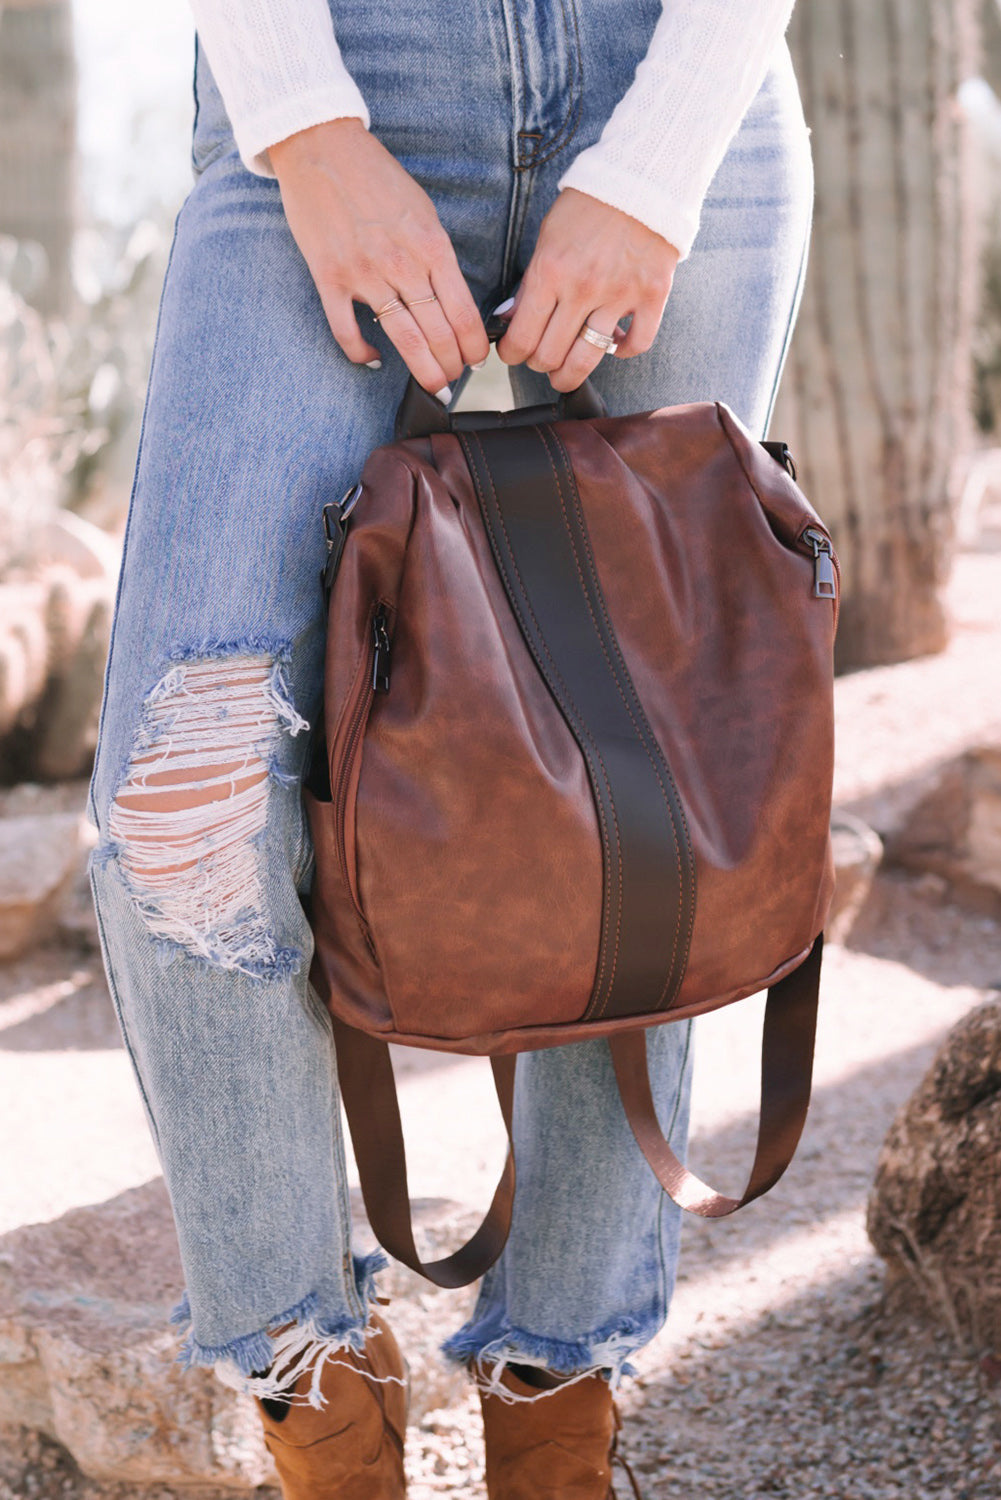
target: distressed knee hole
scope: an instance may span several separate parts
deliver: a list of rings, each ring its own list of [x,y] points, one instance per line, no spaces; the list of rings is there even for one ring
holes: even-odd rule
[[[295,735],[309,726],[291,706],[279,665],[269,656],[236,654],[181,662],[170,669],[146,698],[143,720],[124,779],[118,790],[109,819],[110,840],[131,892],[153,937],[219,967],[261,976],[278,968],[288,971],[297,955],[279,949],[267,923],[261,852],[272,783],[290,781],[275,766],[280,733]]]

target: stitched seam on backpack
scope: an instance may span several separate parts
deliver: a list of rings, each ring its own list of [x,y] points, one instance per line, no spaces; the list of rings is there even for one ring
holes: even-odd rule
[[[556,480],[565,522],[593,624],[611,673],[633,727],[650,763],[668,811],[679,874],[679,896],[684,892],[684,877],[680,846],[673,807],[661,777],[657,762],[630,707],[594,615],[581,571],[575,542],[570,527],[560,478],[540,428],[540,433]],[[594,580],[595,592],[610,638],[614,644],[624,676],[630,687],[639,714],[645,719],[625,663],[621,656],[597,577],[597,572],[578,494],[575,493],[576,509],[584,544],[585,554]],[[676,799],[688,853],[694,876],[694,857],[677,787],[665,758],[664,767]],[[676,925],[669,968],[656,1008],[659,1010],[667,995],[677,952],[679,930]],[[569,475],[574,474],[565,447],[550,427],[549,435],[561,454]],[[694,899],[690,905],[686,939],[690,946],[694,922]]]
[[[547,448],[546,452],[556,481],[567,532],[590,616],[604,656],[612,677],[637,736],[652,767],[668,812],[679,875],[679,895],[682,891],[684,879],[680,848],[672,807],[655,761],[646,743],[631,709],[610,657],[590,603],[573,536],[570,528],[562,486],[557,469]],[[676,925],[667,976],[655,1008],[659,1009],[666,996],[675,962],[679,932]],[[611,635],[612,630],[600,591],[596,589],[602,609],[602,613]],[[569,459],[564,447],[553,433],[553,439],[560,448],[564,461],[570,470]],[[588,548],[588,559],[596,578],[593,559]],[[587,532],[582,523],[581,528],[587,545]]]
[[[365,662],[367,647],[363,645],[352,670],[348,689],[337,718],[330,740],[331,747],[336,743],[342,727],[343,722],[362,668]]]
[[[760,505],[765,508],[764,499],[753,479],[750,471],[743,456],[738,450],[737,446],[721,411],[721,406],[718,401],[715,406],[717,421],[740,468],[749,487]]]
[[[610,993],[616,970],[620,946],[622,873],[621,839],[609,775],[599,748],[594,741],[584,719],[553,658],[537,618],[534,613],[528,593],[521,576],[497,498],[492,474],[478,435],[474,432],[463,435],[470,441],[475,439],[489,483],[515,573],[544,654],[566,698],[565,708],[571,712],[579,730],[590,746],[599,763],[607,792],[616,834],[616,853],[619,883],[614,943],[607,984]],[[492,537],[494,532],[483,497],[475,467],[471,464],[470,469],[480,501],[485,523]],[[605,847],[609,849],[608,829],[600,796],[595,801]],[[603,950],[594,991],[600,993],[603,985],[606,956]],[[511,598],[510,581],[498,548],[494,548]],[[524,627],[522,613],[517,603],[512,600],[512,604]],[[591,1010],[589,1002],[585,1015]]]
[[[609,619],[604,599],[597,576],[597,571],[576,485],[573,481],[573,470],[564,445],[556,433],[550,428],[550,437],[562,454],[573,488],[573,496],[584,542],[585,551],[595,582],[595,592],[614,647],[640,716],[646,723],[646,717],[638,698]],[[666,758],[659,752],[664,770],[674,793],[691,870],[692,886],[687,925],[684,966],[678,978],[678,991],[683,980],[694,927],[695,902],[695,860],[681,798]],[[674,812],[660,777],[656,758],[651,752],[643,735],[633,721],[652,766],[668,807],[679,870],[679,890],[683,891],[684,877]],[[659,998],[657,1008],[661,1006],[666,998],[671,976],[669,972]],[[677,948],[678,930],[676,927],[671,959],[672,969]],[[647,724],[651,738],[654,738],[652,728]]]
[[[536,430],[539,435],[543,451],[550,465],[556,485],[565,527],[570,544],[578,577],[590,617],[606,660],[612,673],[613,681],[615,681],[615,675],[610,663],[594,617],[573,539],[567,518],[565,501],[557,470],[545,441],[543,430],[537,426]],[[624,887],[622,877],[621,838],[620,834],[619,850],[620,888],[620,899],[618,905],[618,914],[616,934],[616,956],[619,949],[621,926],[621,915],[623,902],[622,895]],[[597,1009],[595,1013],[599,1018],[605,1014],[611,995],[611,980],[608,990],[601,1005]],[[618,833],[618,821],[615,812],[614,798],[609,785],[609,794],[613,812],[616,817],[616,827]],[[675,932],[675,944],[677,940],[677,932]],[[673,966],[673,952],[671,962]],[[622,695],[619,687],[620,697]],[[600,751],[595,751],[600,755]]]
[[[483,447],[476,434],[467,435],[476,439],[513,566],[524,600],[540,641],[542,650],[566,698],[566,705],[572,713],[580,731],[589,743],[599,763],[607,792],[616,834],[616,849],[619,883],[614,945],[607,986],[610,994],[616,971],[620,946],[622,900],[622,874],[621,837],[609,775],[599,748],[595,742],[580,710],[557,666],[531,604],[531,600],[520,573],[504,520],[503,513],[498,503],[492,474]],[[600,798],[595,803],[607,848],[608,830]],[[603,952],[595,989],[600,993],[605,965],[605,956]],[[484,517],[489,530],[493,530],[484,505]],[[477,476],[473,471],[474,484],[480,494]],[[516,612],[521,613],[516,604]]]

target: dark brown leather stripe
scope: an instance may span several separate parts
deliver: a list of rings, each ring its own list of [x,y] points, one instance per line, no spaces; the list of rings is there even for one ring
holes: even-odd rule
[[[552,428],[535,426],[498,433],[486,431],[458,435],[475,483],[488,536],[508,597],[530,650],[586,761],[598,814],[604,858],[604,904],[597,976],[585,1019],[599,1019],[649,1013],[669,1007],[681,985],[687,959],[695,897],[695,873],[683,811],[667,765],[645,717],[608,618],[572,471]]]

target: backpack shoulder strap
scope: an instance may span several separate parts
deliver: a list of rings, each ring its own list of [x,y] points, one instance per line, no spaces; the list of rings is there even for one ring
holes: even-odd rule
[[[706,1218],[724,1217],[766,1192],[782,1176],[794,1154],[803,1129],[810,1098],[823,937],[819,935],[805,961],[768,991],[762,1042],[761,1109],[755,1158],[747,1186],[741,1198],[728,1197],[712,1190],[680,1162],[664,1135],[655,1110],[647,1064],[645,1031],[624,1032],[608,1039],[623,1107],[638,1145],[664,1189],[680,1207]]]
[[[494,1080],[510,1147],[494,1196],[483,1222],[468,1242],[449,1256],[429,1263],[421,1260],[414,1239],[403,1134],[397,1093],[388,1044],[333,1018],[339,1082],[358,1169],[362,1193],[371,1228],[382,1246],[395,1258],[440,1287],[455,1288],[468,1285],[485,1273],[500,1255],[509,1233],[515,1188],[515,1169],[512,1140],[515,1055],[491,1057]]]
[[[665,1191],[683,1208],[707,1218],[724,1217],[767,1191],[783,1174],[796,1151],[809,1104],[823,940],[820,935],[802,964],[768,991],[762,1043],[762,1097],[756,1153],[748,1184],[740,1199],[716,1193],[680,1162],[663,1135],[654,1104],[647,1065],[646,1030],[625,1031],[608,1039],[622,1103],[637,1142]],[[463,1287],[482,1275],[501,1254],[510,1226],[515,1186],[515,1169],[512,1138],[515,1055],[491,1058],[495,1084],[509,1142],[508,1155],[488,1212],[472,1238],[451,1255],[430,1263],[422,1260],[415,1245],[401,1119],[388,1044],[333,1018],[340,1085],[369,1221],[381,1245],[398,1260],[440,1287]]]

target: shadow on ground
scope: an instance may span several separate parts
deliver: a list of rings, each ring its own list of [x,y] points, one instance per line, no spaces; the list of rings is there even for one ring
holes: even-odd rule
[[[1001,989],[1001,924],[988,915],[975,912],[938,894],[935,884],[891,866],[878,874],[867,902],[845,943],[850,950],[897,962],[942,986],[970,985],[982,989]]]
[[[834,1280],[813,1282],[802,1294],[702,1347],[694,1340],[668,1358],[668,1371],[624,1391],[626,1451],[637,1472],[645,1500],[680,1500],[695,1496],[735,1500],[833,1496],[862,1500],[916,1500],[938,1495],[953,1500],[996,1500],[1001,1490],[1001,1389],[989,1379],[974,1350],[959,1350],[902,1288],[888,1300],[881,1292],[881,1269],[873,1257],[862,1261]]]

